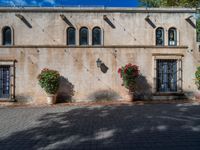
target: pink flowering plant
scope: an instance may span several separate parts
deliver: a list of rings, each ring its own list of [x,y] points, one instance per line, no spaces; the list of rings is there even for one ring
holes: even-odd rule
[[[59,82],[60,76],[59,72],[55,70],[51,70],[47,68],[44,68],[38,76],[39,84],[45,91],[48,94],[56,94],[56,93],[58,90],[59,86]]]
[[[118,69],[118,73],[119,73],[121,78],[122,78],[123,82],[122,86],[123,85],[128,89],[130,90],[128,91],[133,91],[135,87],[136,81],[136,79],[139,75],[139,67],[136,65],[130,63],[126,65],[121,67],[121,68]]]
[[[196,71],[195,74],[196,80],[196,84],[199,90],[200,90],[200,66],[199,66]]]

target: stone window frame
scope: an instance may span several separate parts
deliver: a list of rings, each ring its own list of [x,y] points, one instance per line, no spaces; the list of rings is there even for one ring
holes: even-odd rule
[[[4,46],[10,46],[14,45],[14,30],[12,26],[6,25],[2,27],[1,32],[1,36],[2,40],[1,38],[1,44]],[[6,27],[9,27],[11,30],[11,44],[9,45],[5,45],[3,44],[4,38],[3,32]]]
[[[176,27],[170,27],[167,32],[168,46],[178,46],[178,32]],[[175,38],[174,36],[175,40],[174,39],[175,43],[176,44],[172,45],[170,44],[169,35],[170,30],[174,30],[175,36],[174,34]]]
[[[86,46],[90,45],[90,31],[88,27],[84,26],[80,28],[79,31],[79,45],[82,46]],[[87,44],[81,44],[81,37],[80,39],[81,35],[81,31],[82,29],[86,29],[87,31]]]
[[[65,30],[64,34],[66,45],[71,47],[76,46],[80,47],[85,46],[92,46],[94,47],[99,46],[103,46],[104,44],[104,29],[99,26],[95,26],[91,29],[86,26],[82,26],[78,27],[73,26],[73,27],[75,30],[75,44],[73,45],[68,45],[67,40],[68,40],[67,31],[70,27],[70,26],[66,27]],[[92,40],[92,29],[96,28],[94,27],[99,27],[101,30],[101,44],[99,45],[93,45]],[[80,45],[80,29],[84,27],[88,29],[88,45]]]
[[[92,44],[93,46],[97,46],[102,45],[102,38],[103,40],[102,35],[102,29],[98,26],[96,26],[92,28]],[[94,36],[94,30],[97,29],[100,31],[100,44],[94,44],[94,38],[93,40]]]
[[[166,39],[165,36],[165,29],[162,27],[160,26],[156,28],[155,31],[155,45],[157,46],[165,46],[165,42],[166,44],[165,39]],[[163,44],[161,45],[158,44],[157,41],[157,32],[159,29],[162,30],[162,35],[163,33],[162,38]]]
[[[182,93],[183,91],[183,80],[182,82],[183,76],[183,58],[184,56],[180,54],[180,55],[167,54],[165,55],[153,54],[152,60],[153,62],[152,69],[153,85],[152,90],[153,94],[159,94],[166,93],[164,94],[169,93],[167,94],[174,93]],[[161,60],[161,59],[165,60],[169,59],[170,60],[177,60],[177,92],[158,92],[157,89],[157,68],[156,64],[157,60]]]
[[[76,41],[77,37],[76,39],[77,35],[77,31],[75,27],[73,27],[69,26],[71,27],[67,27],[65,31],[67,32],[65,32],[66,34],[66,44],[69,46],[75,46],[77,42]],[[75,44],[69,44],[69,40],[68,42],[69,39],[68,32],[69,29],[74,29],[75,35]]]
[[[0,98],[0,101],[15,101],[15,68],[16,60],[1,60],[0,58],[0,66],[5,66],[3,65],[11,67],[10,68],[10,97],[8,98]]]

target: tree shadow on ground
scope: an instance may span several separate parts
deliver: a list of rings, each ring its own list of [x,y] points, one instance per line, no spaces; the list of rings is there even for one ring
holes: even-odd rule
[[[34,127],[14,133],[4,139],[0,139],[0,143],[1,149],[69,149],[103,149],[112,150],[120,149],[124,150],[128,149],[133,150],[133,149],[156,150],[180,150],[184,149],[191,150],[196,150],[200,148],[200,111],[199,106],[194,106],[156,105],[133,106],[131,105],[122,105],[118,106],[106,106],[74,108],[69,110],[64,109],[60,112],[56,111],[51,113],[46,112],[39,117]]]
[[[69,80],[62,76],[61,76],[60,80],[60,84],[57,96],[56,100],[57,98],[57,103],[68,102],[72,102],[72,98],[74,95],[74,85],[70,82],[69,81]]]

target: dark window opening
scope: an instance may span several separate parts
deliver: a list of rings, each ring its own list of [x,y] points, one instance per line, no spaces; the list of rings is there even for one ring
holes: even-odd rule
[[[176,46],[177,44],[177,32],[175,28],[170,28],[168,32],[168,40],[169,44],[168,42],[169,46]]]
[[[3,45],[11,45],[12,43],[11,38],[12,40],[12,36],[11,33],[12,35],[11,28],[9,27],[4,27],[3,30]]]
[[[164,46],[164,29],[162,28],[157,28],[156,31],[156,45],[160,46]]]
[[[74,45],[76,44],[75,40],[76,42],[76,32],[75,28],[71,27],[70,26],[67,30],[67,45]]]
[[[88,45],[88,29],[85,27],[84,27],[80,29],[80,36],[79,34],[80,41],[80,45]]]
[[[92,32],[92,45],[101,45],[101,29],[99,27],[95,27]]]
[[[197,42],[200,42],[200,10],[197,10],[196,17],[197,15],[196,24],[196,28],[197,38]]]
[[[177,60],[157,60],[157,92],[177,92]]]
[[[9,98],[10,96],[10,66],[0,66],[0,98]]]

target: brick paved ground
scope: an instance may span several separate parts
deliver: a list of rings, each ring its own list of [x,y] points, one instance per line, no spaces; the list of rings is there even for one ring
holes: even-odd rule
[[[25,149],[29,150],[34,149],[65,149],[69,150],[73,149],[86,150],[104,149],[111,150],[124,150],[128,149],[133,150],[200,150],[200,105],[180,104],[147,104],[145,105],[123,105],[101,106],[64,106],[27,108],[0,108],[0,150],[8,149],[19,150]]]

